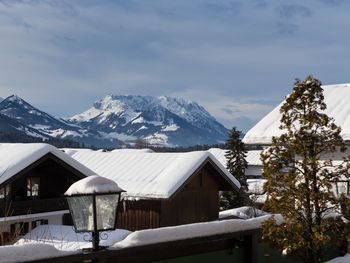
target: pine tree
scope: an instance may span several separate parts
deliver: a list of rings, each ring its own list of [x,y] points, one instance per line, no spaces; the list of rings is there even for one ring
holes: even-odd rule
[[[246,153],[245,146],[240,137],[241,132],[234,127],[229,131],[229,137],[226,144],[227,149],[225,156],[227,160],[227,164],[226,165],[229,172],[240,182],[241,186],[239,193],[233,192],[224,192],[221,197],[220,205],[223,210],[241,206],[245,205],[246,196],[246,192],[248,189],[247,180],[245,174],[245,169],[247,168]]]
[[[265,209],[282,214],[285,222],[281,225],[277,225],[273,218],[263,224],[263,236],[289,255],[297,257],[311,263],[322,262],[324,253],[331,244],[332,235],[336,234],[338,241],[342,230],[347,229],[340,218],[327,218],[326,215],[333,211],[340,210],[340,199],[336,197],[332,188],[335,181],[349,177],[348,171],[349,167],[348,156],[340,164],[333,162],[330,156],[335,153],[344,152],[346,148],[343,140],[340,135],[341,129],[335,124],[333,119],[324,113],[326,106],[320,81],[309,75],[304,81],[296,80],[292,92],[286,99],[280,110],[282,116],[280,128],[283,132],[281,136],[272,138],[272,146],[262,154],[263,166],[263,177],[268,180],[264,187],[269,197],[265,204]]]

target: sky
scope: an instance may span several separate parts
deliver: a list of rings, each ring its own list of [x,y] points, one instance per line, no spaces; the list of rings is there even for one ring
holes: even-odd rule
[[[350,0],[234,0],[109,0],[50,0],[0,0],[0,98],[16,94],[40,109],[56,116],[68,117],[87,110],[96,101],[108,94],[125,95],[123,94],[157,96],[166,95],[195,101],[202,105],[219,121],[229,128],[234,126],[245,132],[283,100],[284,96],[290,92],[295,78],[303,79],[311,73],[325,84],[350,83],[349,65],[350,51]]]

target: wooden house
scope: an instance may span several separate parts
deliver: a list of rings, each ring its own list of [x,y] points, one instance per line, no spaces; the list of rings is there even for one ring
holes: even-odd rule
[[[92,174],[93,172],[55,147],[45,144],[0,144],[0,233],[1,235],[0,244],[5,242],[10,236],[23,235],[39,224],[60,224],[69,223],[69,212],[67,204],[63,194],[71,184],[80,179]]]
[[[205,151],[185,153],[156,153],[134,150],[117,150],[110,152],[106,152],[87,150],[65,150],[69,155],[98,174],[116,181],[120,187],[126,191],[123,197],[123,201],[119,208],[118,219],[118,228],[133,230],[170,226],[190,223],[210,221],[218,219],[219,213],[219,191],[228,190],[237,190],[241,187],[239,183],[211,153]]]

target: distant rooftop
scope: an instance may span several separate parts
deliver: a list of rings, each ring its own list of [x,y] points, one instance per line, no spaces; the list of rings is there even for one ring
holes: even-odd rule
[[[350,140],[350,83],[345,84],[341,84],[322,86],[324,90],[324,94],[325,102],[327,106],[325,113],[329,116],[334,118],[336,124],[342,128],[342,132],[341,134],[344,140]],[[284,101],[280,104],[262,119],[252,128],[247,132],[242,141],[247,144],[271,144],[272,136],[278,136],[282,134],[282,132],[279,128],[281,115],[279,111]]]

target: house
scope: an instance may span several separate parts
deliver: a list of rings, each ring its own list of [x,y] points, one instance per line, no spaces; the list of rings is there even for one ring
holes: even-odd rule
[[[350,141],[350,106],[349,102],[350,94],[350,83],[346,84],[339,84],[322,86],[324,98],[327,108],[324,113],[335,119],[335,123],[342,128],[341,134],[344,140],[349,143]],[[246,144],[257,145],[271,145],[272,136],[277,136],[281,135],[283,131],[279,129],[281,115],[279,111],[284,101],[275,108],[263,118],[252,128],[246,133],[242,141]]]
[[[246,154],[247,167],[245,171],[245,174],[248,179],[258,179],[261,177],[262,171],[263,166],[260,157],[262,150],[248,150]],[[212,154],[220,161],[222,165],[226,167],[227,163],[227,159],[225,155],[227,151],[228,150],[217,148],[212,148],[207,151]]]
[[[336,152],[335,154],[322,156],[321,161],[330,159],[334,160],[335,165],[337,161],[341,162],[343,157],[350,155],[350,105],[349,101],[350,95],[350,83],[346,84],[339,84],[322,86],[323,90],[324,100],[328,108],[323,112],[334,119],[335,123],[342,128],[341,135],[348,147],[347,151],[343,152]],[[263,146],[267,147],[271,145],[272,137],[281,135],[284,131],[280,129],[279,130],[281,115],[279,111],[284,101],[275,108],[263,118],[252,128],[247,132],[242,141],[246,144]],[[345,180],[341,182],[337,182],[334,186],[334,190],[337,195],[343,193],[350,195],[350,184],[348,180]]]
[[[6,239],[19,235],[23,235],[39,224],[69,224],[69,212],[67,204],[63,194],[72,183],[94,173],[92,171],[58,149],[48,144],[6,144],[0,144],[0,230],[1,238],[0,243],[6,242]]]
[[[226,190],[237,190],[241,187],[239,183],[211,153],[205,151],[182,153],[155,153],[136,150],[120,150],[108,152],[66,149],[66,153],[98,174],[105,177],[116,181],[121,188],[127,191],[123,196],[123,201],[118,213],[118,227],[123,229],[134,230],[153,228],[216,220],[219,216],[219,191]]]
[[[263,186],[266,181],[265,179],[261,179],[263,167],[262,161],[261,161],[260,157],[262,150],[251,150],[247,151],[246,158],[247,163],[247,167],[245,171],[245,174],[247,178],[248,190],[250,197],[255,203],[260,204],[264,203],[266,199],[266,194],[263,188]],[[222,165],[226,166],[227,162],[226,154],[227,150],[218,148],[212,148],[207,151],[216,157],[222,164]]]

